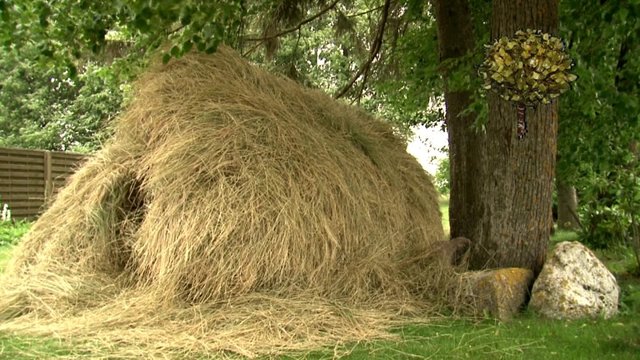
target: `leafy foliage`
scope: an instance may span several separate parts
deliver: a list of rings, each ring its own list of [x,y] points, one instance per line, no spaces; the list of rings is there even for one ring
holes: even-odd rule
[[[69,105],[75,95],[75,89],[63,70],[56,68],[47,69],[26,61],[25,57],[31,55],[35,52],[28,49],[20,54],[16,51],[4,51],[0,59],[0,71],[2,75],[0,97],[0,130],[2,145],[6,146],[23,144],[27,147],[39,147],[47,149],[56,148],[57,125],[53,120],[56,114],[63,112]]]
[[[394,124],[405,134],[413,124],[432,124],[442,120],[442,81],[438,66],[438,55],[435,23],[429,12],[428,6],[406,8],[402,2],[391,4],[380,51],[369,65],[369,71],[364,73],[346,93],[346,98],[370,111],[377,113]],[[279,49],[270,63],[263,57],[253,57],[259,61],[266,62],[276,70],[296,80],[334,94],[340,91],[343,87],[361,67],[367,65],[372,50],[370,46],[376,34],[382,9],[372,1],[340,2],[334,10],[325,16],[307,24],[297,33],[280,38]]]
[[[640,209],[640,168],[638,146],[640,130],[640,45],[640,23],[634,20],[640,15],[640,1],[611,1],[587,2],[573,1],[563,2],[561,11],[564,37],[568,39],[568,49],[576,63],[575,70],[580,79],[561,101],[557,174],[577,186],[580,199],[584,241],[593,246],[607,247],[620,243],[631,245],[638,251],[638,234],[637,227]]]
[[[403,135],[414,124],[433,124],[443,119],[444,76],[450,91],[471,91],[474,102],[464,113],[477,115],[476,129],[481,131],[487,118],[487,105],[482,90],[482,79],[475,76],[484,56],[484,48],[480,45],[469,56],[439,63],[436,27],[429,2],[412,0],[388,1],[382,0],[318,1],[302,0],[160,1],[144,0],[100,2],[66,0],[54,1],[0,0],[0,68],[2,87],[0,94],[0,136],[3,145],[36,147],[50,149],[95,148],[108,133],[105,123],[118,112],[126,98],[127,84],[144,60],[160,51],[164,62],[193,50],[211,52],[222,42],[229,44],[254,61],[306,85],[335,94],[353,81],[345,93],[345,98],[392,121]],[[637,199],[639,168],[638,161],[640,52],[640,0],[609,0],[596,2],[560,1],[561,33],[579,79],[561,100],[560,114],[558,174],[579,189],[585,241],[603,245],[616,242],[637,243],[640,203]],[[488,42],[491,1],[469,0],[477,45]],[[383,13],[387,15],[383,33],[379,33]]]
[[[51,1],[2,1],[0,8],[4,22],[0,29],[0,41],[7,47],[33,42],[40,50],[41,58],[55,58],[73,66],[72,60],[86,57],[86,51],[97,53],[104,49],[109,35],[135,41],[136,49],[155,50],[169,40],[168,56],[180,56],[192,48],[196,48],[201,51],[213,52],[221,40],[233,32],[225,30],[239,27],[241,17],[248,13],[243,1],[160,1],[144,0],[122,1],[75,1],[71,0]]]
[[[448,195],[450,191],[450,166],[449,157],[445,157],[439,162],[438,167],[436,173],[434,177],[434,183],[440,194],[444,195]]]
[[[19,222],[15,223],[11,222],[0,222],[0,247],[10,245],[16,244],[25,233],[29,230],[30,226],[30,222]]]
[[[88,61],[82,65],[81,72],[72,77],[67,68],[51,67],[43,67],[36,61],[31,61],[40,50],[35,48],[19,50],[0,50],[0,89],[0,145],[53,150],[76,150],[80,147],[88,151],[96,148],[108,134],[107,124],[109,119],[117,115],[124,100],[124,89],[121,85],[121,80],[113,68]]]
[[[147,58],[160,51],[164,62],[192,50],[211,52],[222,42],[228,43],[255,61],[307,85],[335,93],[352,81],[354,85],[347,89],[345,97],[392,121],[404,135],[413,124],[428,124],[442,120],[442,79],[437,67],[438,57],[435,25],[428,4],[412,1],[372,1],[366,0],[338,1],[280,0],[248,1],[157,1],[147,0],[100,2],[62,0],[54,2],[3,1],[0,10],[7,21],[0,23],[0,41],[6,51],[16,51],[31,43],[33,52],[30,56],[38,66],[56,70],[56,78],[77,80],[87,59],[101,64],[115,43],[125,46],[124,58],[137,60]],[[46,127],[48,136],[34,136],[47,141],[26,141],[31,146],[52,148],[57,141],[49,140],[60,132],[62,125],[42,121],[28,133],[43,133]],[[380,18],[384,11],[387,16],[382,28]],[[373,44],[377,39],[381,42],[376,53]],[[354,73],[364,69],[360,76],[353,78]],[[120,76],[121,83],[131,77]],[[122,58],[124,54],[115,54],[113,58]],[[18,57],[27,57],[21,52]]]

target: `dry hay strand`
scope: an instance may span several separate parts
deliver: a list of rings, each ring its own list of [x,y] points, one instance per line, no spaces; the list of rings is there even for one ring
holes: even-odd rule
[[[71,181],[26,235],[1,281],[0,330],[77,340],[93,356],[108,353],[110,357],[182,357],[191,354],[239,354],[248,357],[389,336],[385,329],[399,322],[430,316],[457,304],[457,284],[454,270],[440,265],[430,246],[443,238],[436,192],[429,177],[405,150],[405,145],[386,124],[317,91],[304,89],[291,81],[267,74],[223,46],[214,56],[191,54],[164,66],[156,65],[137,84],[136,100],[116,124],[115,138],[72,177]]]

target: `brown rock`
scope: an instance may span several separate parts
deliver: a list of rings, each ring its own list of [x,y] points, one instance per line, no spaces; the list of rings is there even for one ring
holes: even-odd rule
[[[488,313],[500,320],[505,321],[511,319],[523,306],[528,296],[530,287],[533,281],[533,274],[531,270],[520,268],[504,268],[477,272],[469,272],[462,275],[464,289],[466,296],[471,297],[473,306],[471,312],[475,315],[482,315]]]

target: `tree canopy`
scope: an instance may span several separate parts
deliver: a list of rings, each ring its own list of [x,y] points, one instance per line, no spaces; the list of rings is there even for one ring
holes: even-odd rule
[[[345,97],[381,114],[401,126],[420,123],[434,123],[442,119],[442,113],[437,106],[442,98],[442,83],[439,71],[435,24],[427,3],[412,0],[394,1],[353,0],[349,1],[272,0],[254,1],[134,1],[99,2],[62,0],[58,1],[1,1],[0,8],[4,20],[0,28],[0,40],[5,48],[27,57],[22,48],[29,47],[36,52],[30,55],[42,66],[57,68],[71,78],[83,72],[82,65],[88,59],[99,60],[111,57],[138,60],[161,52],[164,62],[193,50],[211,52],[223,41],[248,57],[307,85],[321,88],[339,97]]]
[[[580,80],[561,102],[560,115],[558,175],[577,187],[582,205],[582,226],[587,240],[594,246],[607,246],[613,243],[638,242],[637,216],[640,212],[640,174],[638,145],[640,130],[640,23],[636,20],[640,15],[640,1],[609,1],[563,3],[563,29],[569,50],[576,63],[576,70]]]
[[[96,148],[108,134],[108,120],[116,115],[126,101],[128,85],[148,59],[156,57],[166,62],[190,51],[214,52],[219,44],[224,42],[255,62],[302,83],[320,89],[375,112],[397,125],[401,134],[414,124],[433,125],[443,120],[444,79],[449,90],[469,91],[472,101],[463,113],[473,115],[475,128],[480,133],[486,129],[487,103],[477,72],[489,40],[491,0],[464,0],[470,10],[474,49],[463,57],[441,61],[434,10],[429,2],[414,0],[247,0],[213,1],[183,0],[83,1],[69,0],[0,0],[0,71],[2,79],[0,97],[0,132],[2,144],[55,149]],[[640,48],[640,0],[608,0],[592,1],[562,0],[559,33],[575,63],[574,71],[580,78],[560,101],[557,174],[578,187],[582,205],[583,226],[586,232],[604,225],[623,229],[621,237],[629,237],[639,201],[638,163]],[[613,225],[604,214],[615,214]]]

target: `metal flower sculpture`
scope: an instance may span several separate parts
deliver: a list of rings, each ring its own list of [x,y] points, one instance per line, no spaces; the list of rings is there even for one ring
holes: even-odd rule
[[[523,138],[527,132],[526,113],[526,106],[533,107],[540,103],[547,104],[570,88],[570,84],[578,78],[571,73],[572,61],[566,52],[562,40],[542,31],[527,29],[526,31],[518,30],[513,38],[502,37],[487,47],[486,57],[480,68],[480,74],[484,81],[484,89],[493,90],[501,97],[506,100],[515,102],[518,110],[518,123],[517,134],[519,139]]]

